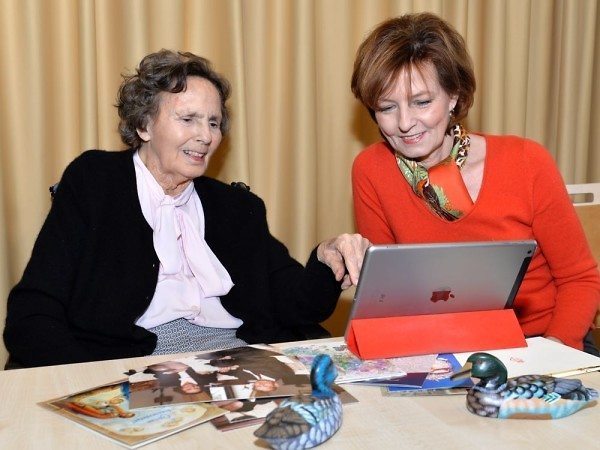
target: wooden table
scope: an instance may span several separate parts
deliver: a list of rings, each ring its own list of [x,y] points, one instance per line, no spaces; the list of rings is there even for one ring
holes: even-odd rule
[[[517,448],[530,449],[600,448],[600,404],[559,420],[503,420],[479,418],[466,411],[464,395],[440,397],[386,397],[381,394],[380,388],[345,384],[345,388],[360,401],[345,407],[342,429],[320,449],[369,449],[426,448],[447,449],[464,448],[509,449]],[[105,438],[80,427],[74,423],[41,407],[37,403],[118,380],[126,370],[169,359],[169,355],[16,370],[0,372],[0,449],[89,449],[121,448]],[[256,426],[220,433],[208,422],[143,447],[150,449],[241,449],[262,448],[252,433]],[[600,372],[578,376],[586,386],[600,390]]]

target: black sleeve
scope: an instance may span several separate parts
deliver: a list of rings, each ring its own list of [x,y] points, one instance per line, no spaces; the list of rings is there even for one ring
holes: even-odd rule
[[[333,313],[341,291],[341,283],[335,280],[334,274],[328,266],[318,261],[315,248],[311,253],[305,268],[290,256],[287,247],[270,235],[269,242],[269,260],[272,269],[270,273],[269,283],[271,295],[275,305],[278,318],[280,322],[290,325],[309,325],[324,321]]]
[[[83,177],[78,174],[76,159],[66,170],[60,183],[48,215],[35,243],[30,260],[19,283],[13,288],[8,297],[6,326],[4,332],[4,340],[12,360],[26,366],[34,366],[86,361],[92,359],[74,337],[67,324],[67,317],[70,298],[79,258],[78,250],[82,240],[86,233],[86,218],[82,211],[83,206],[81,197]]]

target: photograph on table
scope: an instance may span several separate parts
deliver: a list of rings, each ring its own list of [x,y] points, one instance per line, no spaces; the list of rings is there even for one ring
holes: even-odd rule
[[[261,424],[269,413],[278,406],[284,398],[281,397],[277,398],[264,398],[253,400],[229,400],[221,402],[214,402],[212,404],[228,411],[227,413],[211,420],[211,423],[220,431],[227,431],[243,427]],[[358,403],[357,399],[340,386],[333,384],[333,389],[338,395],[343,405]],[[309,396],[311,390],[300,392]]]
[[[148,365],[138,370],[129,370],[130,395],[131,408],[142,408],[183,403],[221,401],[239,399],[253,399],[265,397],[282,397],[295,395],[310,387],[309,372],[299,361],[259,345],[259,347],[244,347],[199,354]]]

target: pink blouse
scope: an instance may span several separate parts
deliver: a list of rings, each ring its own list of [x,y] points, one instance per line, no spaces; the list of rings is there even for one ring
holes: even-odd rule
[[[147,310],[135,323],[145,328],[151,328],[183,317],[195,325],[219,328],[237,328],[244,322],[229,314],[221,304],[219,297],[228,293],[233,285],[230,275],[204,240],[204,215],[201,201],[194,188],[194,184],[190,183],[182,193],[174,197],[165,195],[163,190],[136,152],[133,157],[135,169],[138,195],[144,217],[154,232],[153,237],[154,248],[160,261],[158,281],[153,298]]]

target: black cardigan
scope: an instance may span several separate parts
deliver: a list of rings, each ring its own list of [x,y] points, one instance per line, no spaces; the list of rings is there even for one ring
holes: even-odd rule
[[[36,241],[31,258],[20,281],[9,294],[4,339],[12,360],[26,366],[45,365],[149,355],[155,347],[156,335],[134,324],[147,308],[153,296],[157,281],[159,262],[153,247],[152,230],[145,220],[138,199],[132,150],[113,152],[93,150],[81,154],[65,170],[47,218]],[[340,293],[340,286],[327,266],[318,261],[314,249],[305,268],[291,257],[284,245],[273,237],[268,230],[264,202],[251,192],[201,176],[194,183],[205,213],[205,240],[229,273],[235,285],[221,300],[226,310],[245,322],[237,331],[238,337],[250,343],[273,342],[299,339],[296,328],[320,322],[332,313]]]

